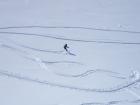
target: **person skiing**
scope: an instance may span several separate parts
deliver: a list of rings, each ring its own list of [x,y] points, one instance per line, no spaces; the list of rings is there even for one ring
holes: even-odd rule
[[[64,50],[68,53],[67,54],[74,56],[76,56],[76,55],[72,53],[67,49],[69,48],[67,44],[65,44],[64,46]]]
[[[67,44],[66,45],[65,43],[64,48],[66,51],[67,52],[68,52],[68,48],[69,48]]]

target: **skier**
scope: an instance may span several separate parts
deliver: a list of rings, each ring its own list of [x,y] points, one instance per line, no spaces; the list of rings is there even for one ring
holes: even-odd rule
[[[64,50],[68,53],[67,54],[74,56],[76,56],[76,55],[72,53],[67,49],[69,48],[67,44],[65,44],[64,46]]]
[[[69,48],[67,44],[66,45],[65,43],[64,48],[66,51],[67,52],[68,52],[68,48]]]

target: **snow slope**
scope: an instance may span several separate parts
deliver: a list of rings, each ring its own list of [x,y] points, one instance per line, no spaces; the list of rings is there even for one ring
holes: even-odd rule
[[[139,28],[140,24],[139,22],[140,18],[139,13],[139,0],[132,1],[128,0],[58,0],[7,0],[1,0],[0,3],[0,63],[0,104],[3,105],[74,105],[121,105],[125,104],[135,105],[139,104],[140,95],[139,84],[140,80],[139,76],[140,48],[140,33]],[[70,54],[65,51],[63,47],[67,43],[69,47]]]

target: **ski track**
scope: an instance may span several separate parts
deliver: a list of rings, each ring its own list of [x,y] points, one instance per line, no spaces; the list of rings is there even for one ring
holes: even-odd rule
[[[72,64],[83,65],[85,65],[80,62],[70,61],[62,61],[64,60],[56,61],[52,61],[40,60],[45,64]],[[31,58],[27,57],[26,58],[33,61],[36,61],[35,58]]]
[[[45,52],[50,53],[60,54],[64,52],[64,50],[56,51],[58,50],[48,50],[35,48],[24,45],[12,40],[8,38],[6,38],[0,37],[3,39],[17,46],[28,49],[35,51],[42,52],[43,52],[47,53]]]
[[[78,78],[83,77],[81,78],[86,77],[95,73],[99,73],[97,72],[109,74],[108,76],[113,77],[119,79],[117,78],[122,79],[126,79],[128,78],[123,76],[119,76],[120,74],[121,73],[113,72],[108,70],[100,69],[95,69],[93,70],[88,70],[80,74],[81,73],[77,74],[72,74],[74,75],[60,73],[58,72],[52,72],[56,75],[65,77],[74,78]],[[61,64],[69,63],[67,64],[72,64],[85,65],[79,62],[69,61],[48,61],[40,60],[40,63],[45,65],[46,67],[44,68],[47,68],[47,64],[58,64],[61,63],[59,64],[63,63]],[[25,57],[28,59],[36,62],[36,59],[34,58]]]
[[[16,35],[33,36],[48,38],[59,40],[68,41],[78,42],[82,42],[86,43],[84,42],[89,43],[97,43],[112,44],[118,44],[133,45],[140,45],[140,42],[130,42],[116,41],[104,41],[100,40],[102,41],[92,40],[88,40],[74,39],[62,37],[58,37],[51,34],[42,34],[28,33],[14,32],[2,32],[1,30],[0,34]]]
[[[31,54],[27,53],[26,51],[24,51],[18,48],[11,46],[7,44],[4,44],[0,42],[0,46],[4,48],[7,48],[13,51],[16,51],[25,55],[21,57],[27,58],[26,59],[29,59],[33,61],[36,61],[36,57],[32,57],[32,56],[30,56]],[[84,65],[81,63],[80,62],[75,62],[75,61],[44,61],[44,60],[41,60],[41,62],[45,63],[45,64],[59,64],[60,63],[61,64],[62,63],[62,64],[69,63],[69,64],[78,64],[78,65]],[[21,56],[21,55],[20,55]],[[29,56],[29,57],[28,56]],[[40,58],[39,58],[40,59]]]
[[[80,29],[89,30],[100,31],[104,31],[107,32],[105,31],[109,32],[113,32],[126,33],[136,34],[140,34],[140,31],[134,31],[124,30],[110,29],[97,28],[87,27],[78,27],[74,26],[76,27],[72,26],[11,26],[7,27],[0,27],[0,29],[12,29],[25,28],[43,28],[47,29],[51,28],[49,29],[53,28],[56,29],[54,28],[59,29]]]
[[[95,69],[93,70],[88,70],[80,74],[74,75],[62,74],[58,73],[58,75],[66,77],[72,77],[76,78],[81,77],[86,77],[93,74],[94,73],[99,73],[97,72],[103,73],[112,74],[111,77],[118,78],[123,78],[127,79],[124,77],[119,76],[121,77],[118,76],[113,76],[113,74],[116,75],[120,75],[120,73],[114,72],[108,70],[100,69]]]
[[[116,92],[132,86],[138,83],[139,81],[140,83],[140,78],[138,78],[134,80],[130,81],[126,81],[126,82],[117,86],[109,88],[98,89],[94,88],[83,88],[72,86],[61,84],[49,82],[50,81],[36,79],[24,76],[22,76],[19,74],[14,74],[14,73],[3,70],[2,71],[1,69],[0,74],[6,76],[13,78],[20,79],[20,80],[24,80],[32,82],[46,85],[53,86],[61,88],[66,88],[68,89],[80,91],[91,92],[105,93]]]
[[[100,103],[100,102],[86,103],[79,104],[82,105],[110,105],[123,104],[136,104],[140,103],[140,99],[137,100],[131,100],[133,101],[125,100],[116,101],[104,102]]]

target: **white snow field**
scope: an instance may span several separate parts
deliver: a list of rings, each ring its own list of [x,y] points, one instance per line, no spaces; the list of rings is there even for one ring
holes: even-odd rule
[[[138,0],[0,0],[0,75],[0,105],[139,105],[140,103],[140,28],[140,1]],[[65,49],[63,48],[66,43],[69,48]]]

